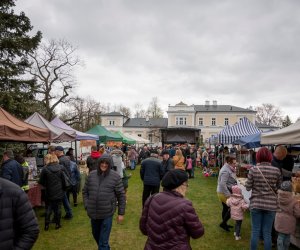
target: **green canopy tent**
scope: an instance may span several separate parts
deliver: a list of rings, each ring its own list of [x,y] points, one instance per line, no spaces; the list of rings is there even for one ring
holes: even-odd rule
[[[121,142],[123,138],[121,136],[111,132],[104,127],[99,125],[97,125],[90,129],[91,130],[86,131],[86,133],[91,134],[98,135],[99,137],[99,142],[102,143],[107,143],[108,141],[112,141]]]
[[[119,131],[115,132],[114,133],[122,137],[122,142],[128,144],[136,144],[136,140],[133,139],[126,136]]]

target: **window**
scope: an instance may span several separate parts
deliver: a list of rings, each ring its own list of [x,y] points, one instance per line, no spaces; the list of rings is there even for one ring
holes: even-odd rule
[[[212,122],[211,125],[214,126],[216,125],[216,118],[212,118]]]
[[[114,126],[115,125],[115,121],[111,120],[110,119],[109,124],[110,126]]]
[[[199,126],[203,126],[203,118],[199,118]]]
[[[186,117],[176,117],[176,125],[186,125]]]
[[[142,135],[141,134],[137,134],[137,136],[142,137]]]
[[[229,125],[229,119],[227,118],[226,117],[224,123],[225,127],[227,125]]]

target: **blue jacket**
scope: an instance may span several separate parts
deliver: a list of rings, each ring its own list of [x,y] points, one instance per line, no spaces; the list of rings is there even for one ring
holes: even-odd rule
[[[22,185],[23,187],[23,169],[22,167],[18,162],[13,159],[8,159],[2,163],[2,167],[1,176],[2,177],[12,182],[21,187]]]
[[[160,160],[156,158],[152,157],[151,157],[142,161],[141,165],[140,174],[142,181],[143,179],[144,185],[159,186],[160,186],[160,181],[162,178],[164,174],[164,169],[162,165]]]

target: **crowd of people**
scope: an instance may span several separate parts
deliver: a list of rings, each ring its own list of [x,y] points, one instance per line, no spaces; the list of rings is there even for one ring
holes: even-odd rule
[[[258,249],[258,241],[263,240],[264,249],[272,249],[272,241],[276,240],[278,250],[289,248],[291,235],[296,229],[296,218],[300,218],[300,204],[293,195],[291,179],[293,175],[293,160],[285,146],[280,145],[276,147],[273,153],[266,147],[260,148],[255,155],[256,165],[249,169],[245,186],[248,191],[252,191],[249,205],[244,199],[241,188],[236,176],[237,162],[235,149],[229,149],[221,145],[212,158],[209,150],[186,145],[172,145],[162,148],[158,147],[154,148],[146,146],[139,148],[125,145],[121,147],[116,145],[110,148],[92,146],[90,155],[86,161],[88,173],[82,192],[84,207],[91,222],[92,234],[97,244],[99,249],[110,249],[109,240],[112,224],[113,215],[117,211],[117,222],[121,223],[124,219],[127,200],[126,193],[130,176],[124,169],[135,170],[137,164],[140,164],[140,177],[143,184],[142,203],[143,208],[139,226],[142,233],[147,236],[145,249],[191,249],[189,238],[200,238],[204,233],[204,227],[194,209],[191,201],[185,198],[190,179],[195,177],[195,169],[200,166],[204,172],[209,171],[212,159],[217,159],[214,165],[223,164],[218,174],[217,195],[222,207],[220,228],[228,232],[234,227],[234,234],[235,240],[240,240],[242,236],[242,223],[245,211],[249,209],[251,217],[251,231],[250,250]],[[5,222],[7,233],[0,233],[0,248],[9,246],[13,248],[21,245],[28,249],[34,244],[39,231],[37,221],[26,194],[28,190],[28,165],[22,156],[14,156],[13,151],[7,150],[3,155],[1,168],[0,189],[1,202],[5,208],[5,214],[10,220]],[[39,182],[44,188],[45,214],[44,230],[48,231],[54,222],[56,231],[62,227],[61,218],[68,220],[74,219],[70,199],[73,198],[73,208],[78,205],[77,197],[80,190],[80,173],[71,147],[65,155],[63,146],[50,146],[45,157],[45,164],[39,176]],[[11,206],[19,206],[24,216],[12,212],[15,207]],[[230,218],[236,222],[232,227],[228,222]],[[21,221],[22,225],[15,227],[15,220]],[[65,212],[63,217],[61,210],[62,204]],[[19,201],[13,202],[9,201],[14,199]],[[163,191],[159,192],[162,185]],[[0,220],[5,220],[1,215]]]

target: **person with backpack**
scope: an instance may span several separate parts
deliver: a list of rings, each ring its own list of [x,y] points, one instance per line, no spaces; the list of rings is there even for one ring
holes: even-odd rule
[[[80,186],[80,180],[81,180],[80,176],[80,172],[79,172],[77,164],[75,162],[71,161],[70,163],[71,173],[71,187],[68,191],[67,189],[67,197],[70,203],[70,194],[72,194],[73,198],[73,203],[74,207],[77,207],[78,203],[77,202],[77,196],[79,192],[79,190],[78,186]]]

